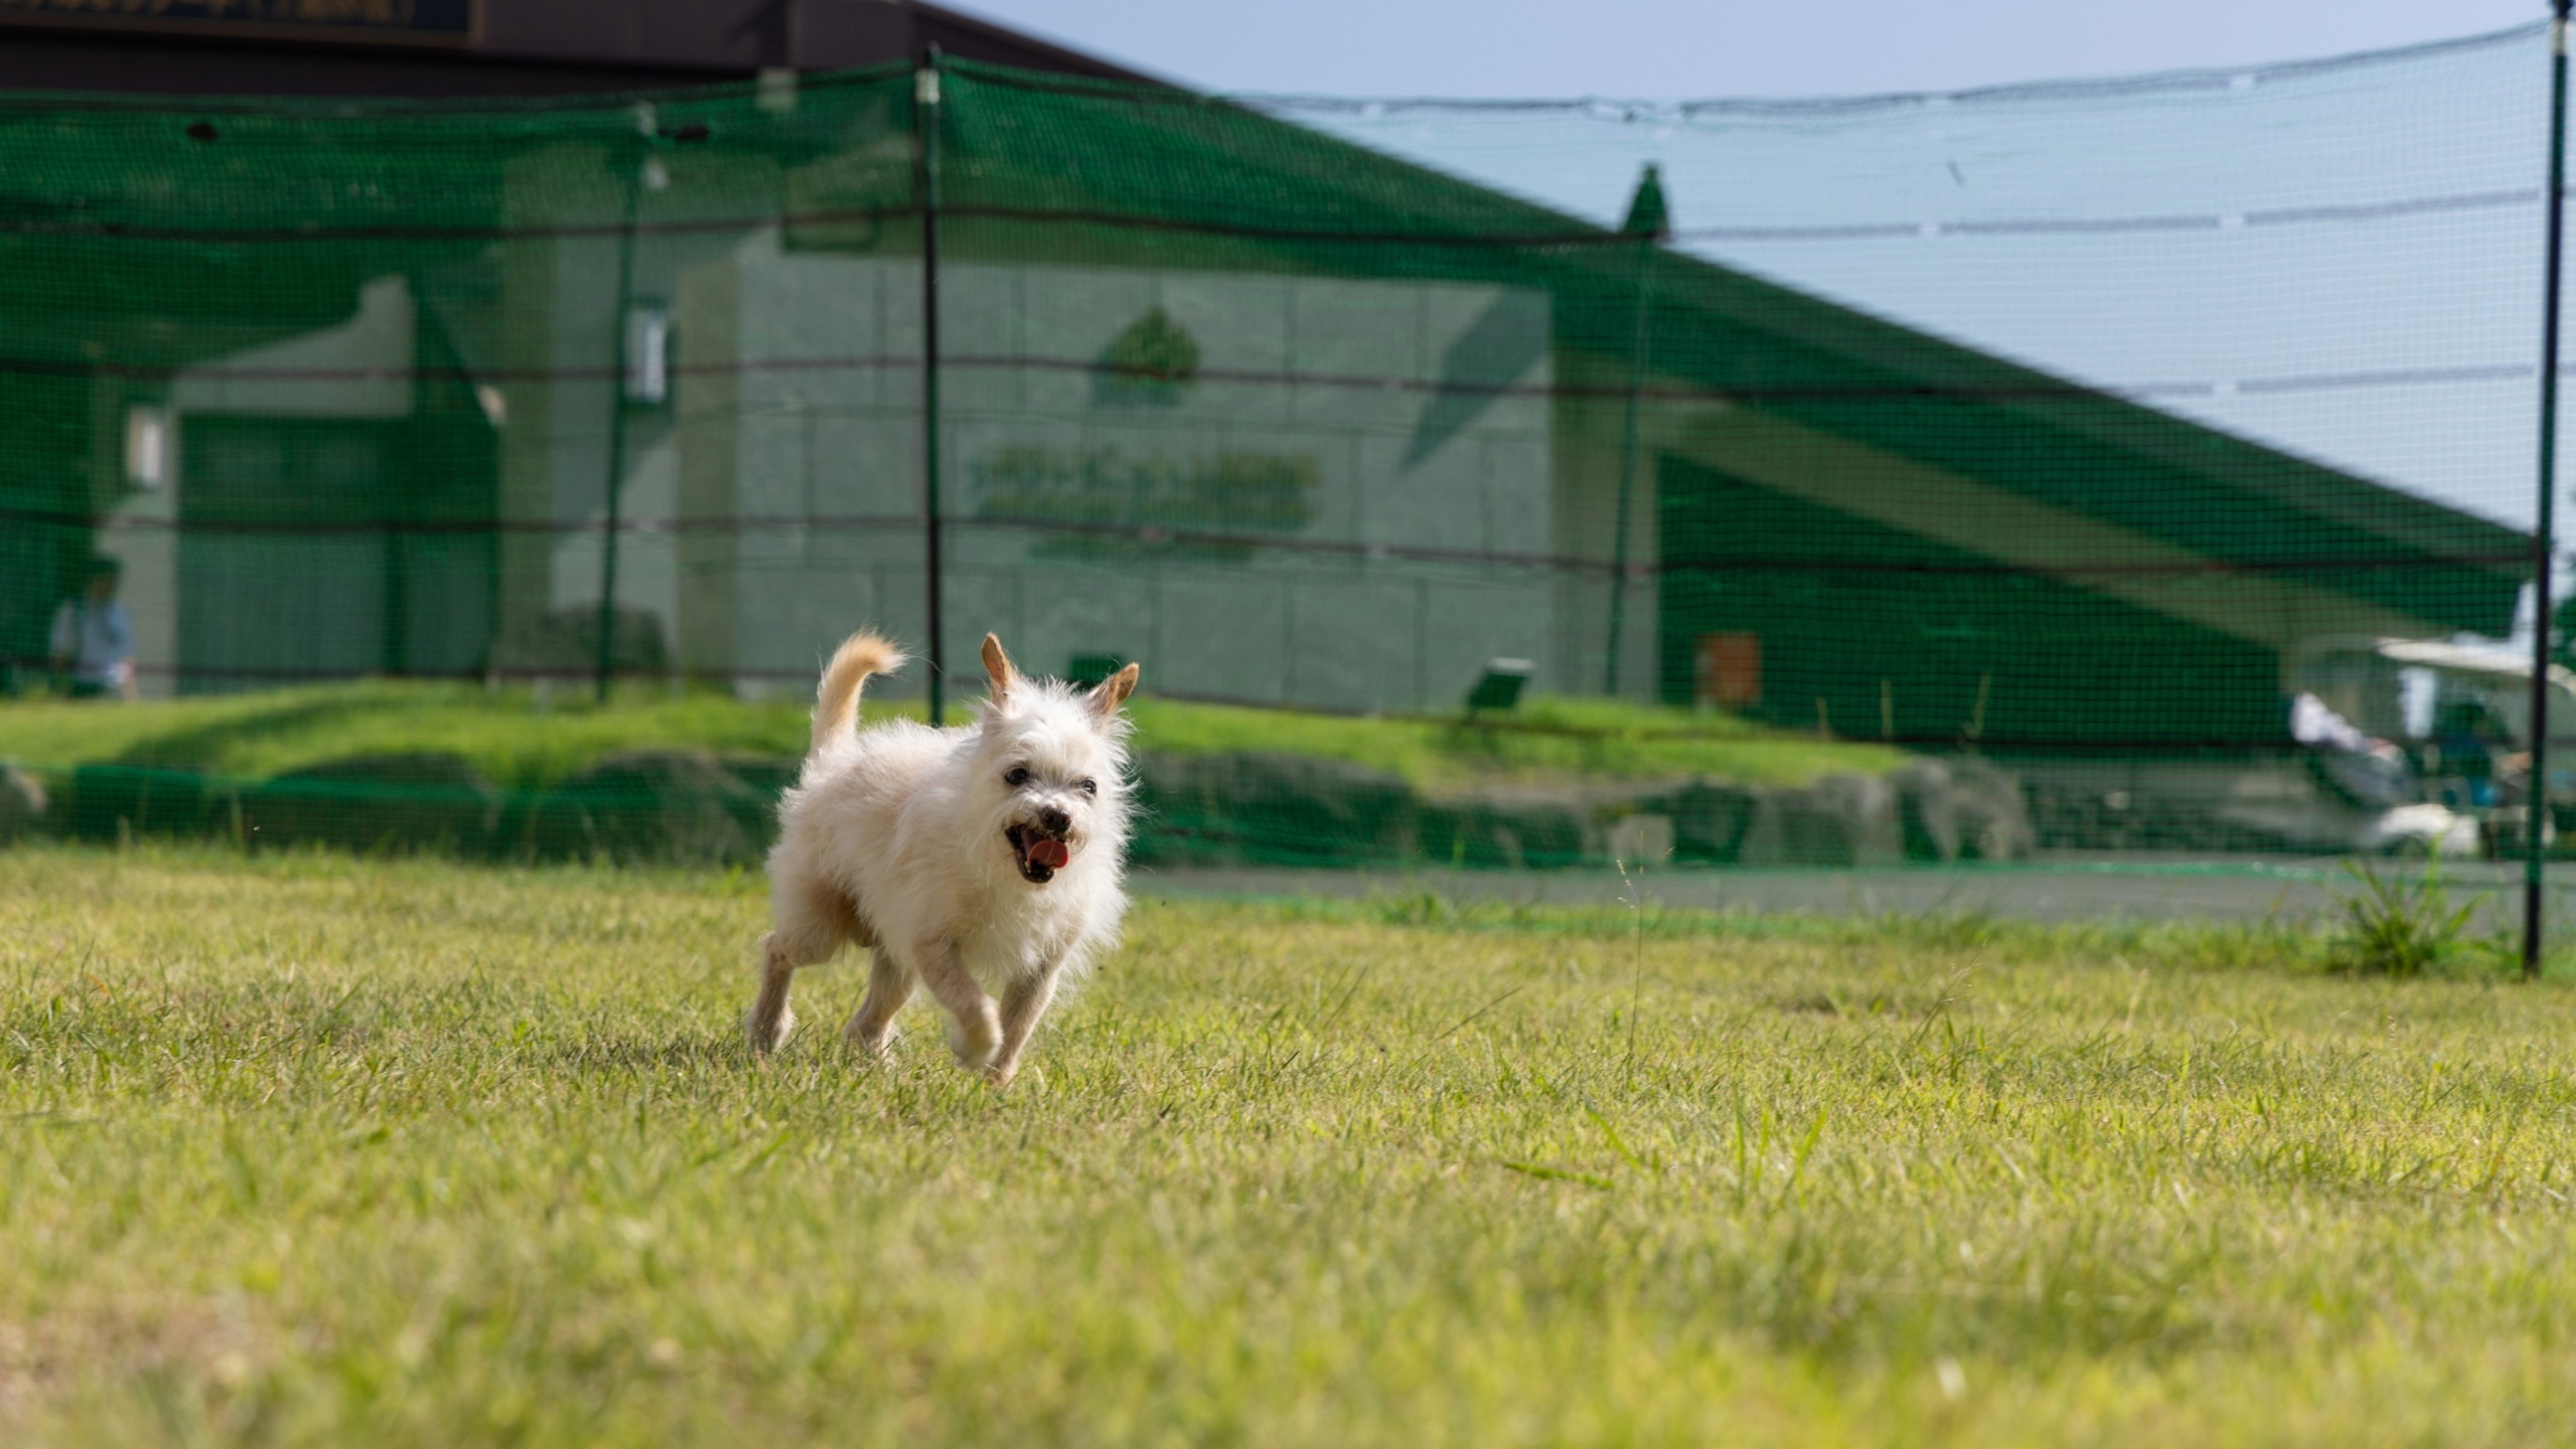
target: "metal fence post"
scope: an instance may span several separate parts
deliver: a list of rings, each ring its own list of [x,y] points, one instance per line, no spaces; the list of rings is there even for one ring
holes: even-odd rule
[[[1649,162],[1641,175],[1621,230],[1638,238],[1634,320],[1615,509],[1611,591],[1607,629],[1604,695],[1619,694],[1634,487],[1640,428],[1639,407],[1652,345],[1652,285],[1656,246],[1669,234],[1668,213],[1657,166]]]
[[[601,582],[595,667],[595,699],[606,702],[612,674],[614,605],[621,527],[621,497],[626,439],[629,312],[632,307],[632,274],[640,195],[645,183],[645,169],[653,164],[652,149],[658,120],[648,103],[637,110],[638,154],[628,173],[624,218],[619,234],[614,305],[610,321],[613,363],[609,383],[610,408]]]
[[[2522,970],[2527,979],[2539,976],[2542,964],[2543,898],[2543,850],[2548,822],[2547,779],[2548,723],[2556,417],[2560,319],[2568,24],[2570,0],[2554,0],[2550,33],[2552,71],[2539,439],[2537,516],[2533,544],[2535,614],[2530,705],[2530,757],[2527,789]]]
[[[928,705],[932,726],[944,725],[943,557],[940,488],[940,410],[939,262],[941,89],[939,48],[926,46],[915,74],[914,100],[919,162],[918,189],[922,205],[922,442],[928,644]]]

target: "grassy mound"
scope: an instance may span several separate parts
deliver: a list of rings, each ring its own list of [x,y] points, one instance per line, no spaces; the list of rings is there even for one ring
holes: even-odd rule
[[[542,789],[621,749],[678,746],[800,756],[809,726],[802,702],[745,703],[723,694],[624,688],[602,706],[583,693],[490,690],[466,684],[367,681],[124,706],[28,700],[0,705],[0,757],[49,768],[105,763],[191,770],[240,779],[264,779],[301,767],[355,755],[437,751],[459,755],[506,790]],[[1603,701],[1541,700],[1514,716],[1478,725],[1436,719],[1336,717],[1144,698],[1133,704],[1138,749],[1179,755],[1265,750],[1337,759],[1387,772],[1433,794],[1477,781],[1583,777],[1625,779],[1696,775],[1763,785],[1796,785],[1833,772],[1881,773],[1902,757],[1891,749],[1779,732],[1731,718]],[[918,703],[870,706],[869,717],[921,713]]]

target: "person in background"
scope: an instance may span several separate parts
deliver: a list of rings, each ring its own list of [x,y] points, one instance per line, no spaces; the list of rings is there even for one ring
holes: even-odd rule
[[[100,557],[90,560],[82,595],[64,601],[56,612],[51,629],[50,649],[54,671],[70,675],[70,692],[74,698],[118,697],[129,701],[138,697],[133,661],[133,628],[126,607],[116,598],[121,566],[113,559]]]
[[[2510,732],[2483,703],[2471,696],[2446,703],[2437,716],[2433,736],[2444,772],[2465,780],[2469,805],[2483,809],[2498,803],[2494,779],[2502,750],[2510,744]]]

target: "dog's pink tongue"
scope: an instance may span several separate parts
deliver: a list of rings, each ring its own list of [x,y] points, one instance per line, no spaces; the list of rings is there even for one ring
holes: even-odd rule
[[[1052,869],[1061,869],[1069,863],[1070,851],[1063,841],[1050,838],[1042,838],[1031,844],[1027,856],[1032,863]]]

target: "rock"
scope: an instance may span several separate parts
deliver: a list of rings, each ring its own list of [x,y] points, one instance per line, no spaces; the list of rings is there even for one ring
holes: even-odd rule
[[[605,858],[621,862],[748,863],[760,859],[775,833],[775,804],[728,770],[714,754],[702,750],[637,750],[610,755],[535,802],[519,832],[519,849],[540,858]]]
[[[1203,755],[1143,755],[1136,761],[1136,819],[1131,856],[1141,862],[1348,865],[1406,859],[1414,849],[1415,796],[1401,778],[1339,760],[1262,752],[1228,752]]]
[[[1138,763],[1140,810],[1132,856],[1144,863],[1256,863],[1337,866],[1403,861],[1438,867],[1533,869],[1661,860],[1779,866],[1872,866],[1901,862],[1913,834],[1928,857],[2008,859],[2026,855],[2036,841],[2015,780],[1983,762],[1917,762],[1892,779],[1855,775],[1830,776],[1801,789],[1773,790],[1702,779],[1623,784],[1494,785],[1460,796],[1423,800],[1400,778],[1341,761],[1241,751],[1204,756],[1145,756]]]
[[[1964,757],[1943,761],[1917,759],[1891,773],[1888,780],[1898,793],[1905,853],[1914,858],[1950,862],[1962,859],[2006,861],[2026,858],[2037,846],[2038,833],[2020,783],[2013,776],[1982,760]]]
[[[1873,866],[1897,863],[1903,857],[1903,840],[1896,789],[1881,777],[1843,774],[1825,777],[1802,789],[1773,791],[1763,795],[1738,852],[1739,863],[1752,866]]]
[[[502,794],[463,758],[443,752],[360,754],[281,774],[245,792],[241,801],[244,843],[269,849],[314,844],[361,851],[436,851],[479,854],[487,850],[501,814]]]
[[[230,785],[192,770],[113,764],[82,765],[73,772],[64,813],[67,833],[84,841],[110,843],[148,835],[192,837],[219,833],[229,835],[237,814],[237,797]]]
[[[1673,855],[1676,860],[1726,864],[1737,860],[1746,835],[1759,811],[1764,792],[1731,783],[1695,780],[1676,790],[1640,802],[1641,808],[1651,809],[1669,818],[1673,827]]]
[[[35,775],[14,765],[0,765],[0,844],[39,833],[45,825],[50,801],[44,785]]]
[[[1949,760],[1961,853],[1976,859],[2000,862],[2027,859],[2037,847],[2038,834],[2022,784],[2014,775],[1980,758]]]
[[[1603,852],[1598,831],[1586,832],[1590,811],[1579,795],[1553,796],[1537,791],[1510,791],[1445,802],[1424,802],[1416,807],[1415,837],[1425,864],[1508,869],[1554,868],[1601,860]]]
[[[1662,864],[1675,855],[1678,830],[1671,816],[1643,811],[1619,817],[1609,824],[1605,837],[1605,851],[1613,862],[1629,866]]]
[[[1909,858],[1953,862],[1961,856],[1961,833],[1958,804],[1948,769],[1939,761],[1914,759],[1887,776],[1897,792],[1904,851]]]

